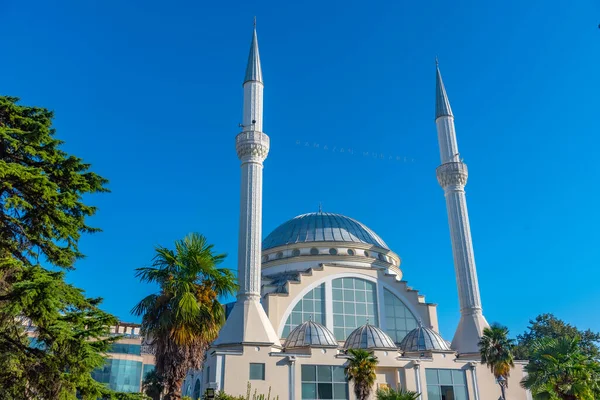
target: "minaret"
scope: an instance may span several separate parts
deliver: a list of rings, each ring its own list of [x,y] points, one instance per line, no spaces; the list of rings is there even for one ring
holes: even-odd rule
[[[262,196],[263,162],[266,158],[269,150],[269,137],[262,132],[263,100],[263,82],[255,23],[243,86],[244,94],[242,132],[236,136],[236,149],[238,157],[241,161],[241,195],[238,246],[238,278],[239,290],[236,302],[214,345],[218,346],[248,344],[257,345],[280,345],[279,339],[260,302],[261,290],[261,250],[262,228]]]
[[[454,123],[454,118],[436,60],[436,111],[435,120],[437,127],[441,164],[436,171],[438,182],[444,190],[448,216],[459,299],[461,316],[459,324],[450,347],[462,354],[472,354],[479,353],[478,343],[484,328],[489,326],[483,315],[476,271],[475,261],[464,187],[465,188],[468,176],[467,166],[462,161],[459,154]]]

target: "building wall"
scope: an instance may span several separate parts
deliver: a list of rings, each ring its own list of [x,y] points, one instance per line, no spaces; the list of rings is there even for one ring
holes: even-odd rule
[[[124,335],[124,337],[115,342],[112,347],[112,350],[108,352],[105,366],[97,369],[92,373],[92,377],[99,382],[104,383],[113,390],[124,392],[142,392],[142,382],[146,373],[154,369],[154,355],[150,353],[148,347],[144,344],[144,340],[139,334],[139,325],[135,324],[122,324],[111,328],[111,332],[115,335]]]
[[[210,375],[208,382],[202,373],[196,374],[193,379],[201,379],[203,383],[203,392],[208,385],[232,395],[245,395],[250,381],[253,394],[255,389],[260,393],[265,394],[271,389],[271,399],[278,395],[280,399],[299,400],[303,398],[302,385],[302,366],[329,366],[344,367],[347,362],[347,357],[336,349],[314,349],[296,353],[270,352],[268,348],[259,348],[245,345],[243,351],[233,354],[216,352],[210,355],[205,366],[209,367]],[[386,386],[421,392],[421,400],[436,400],[429,392],[435,393],[436,387],[448,386],[443,381],[439,384],[428,380],[428,370],[456,371],[454,375],[462,377],[468,400],[494,400],[500,397],[500,389],[488,368],[475,361],[457,359],[454,353],[429,353],[417,358],[403,357],[396,351],[374,351],[379,363],[374,391],[379,387]],[[524,377],[523,364],[517,364],[511,372],[509,386],[507,390],[507,398],[511,400],[530,400],[528,392],[521,388],[518,382]],[[250,363],[265,363],[265,380],[250,380]],[[347,385],[348,400],[355,400],[352,383]],[[187,379],[187,385],[193,386],[192,379]],[[220,367],[216,362],[220,359]]]

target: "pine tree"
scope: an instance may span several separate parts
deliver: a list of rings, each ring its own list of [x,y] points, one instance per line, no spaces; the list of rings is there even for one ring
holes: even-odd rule
[[[87,194],[106,192],[107,180],[90,171],[90,165],[61,150],[62,142],[56,138],[52,124],[53,112],[43,108],[19,105],[17,98],[0,96],[0,366],[0,399],[75,399],[77,395],[92,399],[120,396],[92,379],[91,372],[104,364],[104,354],[115,339],[109,336],[109,326],[116,323],[116,319],[99,308],[100,300],[86,297],[83,291],[64,281],[65,271],[74,268],[75,261],[84,256],[79,252],[78,244],[81,234],[97,232],[97,228],[89,227],[85,220],[96,212],[96,208],[84,203],[82,197]]]

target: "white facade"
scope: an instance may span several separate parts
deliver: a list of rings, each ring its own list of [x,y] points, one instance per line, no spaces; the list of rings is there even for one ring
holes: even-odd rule
[[[500,396],[500,389],[490,371],[479,362],[477,342],[487,323],[483,317],[464,190],[468,172],[459,155],[452,113],[438,68],[437,72],[436,119],[442,164],[437,169],[438,180],[445,194],[461,311],[461,319],[452,343],[445,341],[439,334],[436,305],[425,301],[425,297],[403,280],[400,257],[374,232],[362,223],[343,215],[320,212],[300,215],[282,224],[262,240],[262,167],[269,150],[269,137],[262,132],[263,81],[255,29],[244,82],[244,105],[242,131],[236,138],[236,150],[242,164],[238,273],[240,290],[226,323],[210,351],[202,371],[191,371],[184,385],[184,394],[196,399],[209,387],[234,395],[245,394],[249,382],[258,392],[282,399],[354,399],[352,384],[347,382],[343,373],[347,348],[363,348],[371,351],[379,359],[376,386],[399,388],[420,392],[422,400],[474,400],[495,399]],[[524,377],[523,363],[517,362],[511,374],[506,397],[511,400],[527,400],[530,395],[516,383]]]

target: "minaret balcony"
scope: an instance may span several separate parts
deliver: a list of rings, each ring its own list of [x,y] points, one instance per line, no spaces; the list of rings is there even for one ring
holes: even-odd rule
[[[451,186],[465,186],[467,182],[468,172],[467,165],[461,162],[448,162],[439,166],[436,170],[436,174],[439,184],[444,188]]]
[[[252,131],[243,131],[236,136],[236,148],[238,156],[241,159],[245,157],[257,157],[263,160],[267,157],[270,145],[270,139],[265,133],[258,131],[250,130]]]

